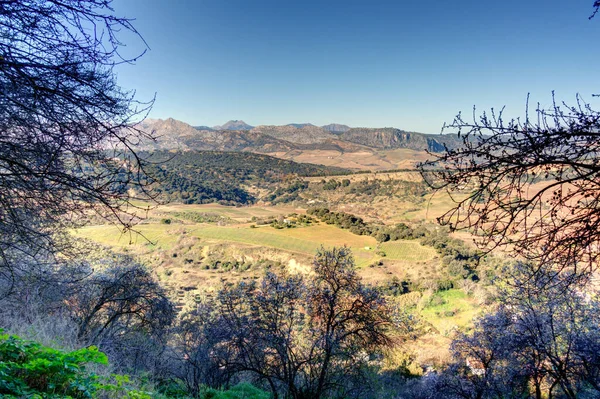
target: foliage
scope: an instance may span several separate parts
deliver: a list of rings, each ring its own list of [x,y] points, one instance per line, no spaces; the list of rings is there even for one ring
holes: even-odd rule
[[[174,316],[173,306],[166,294],[147,269],[125,257],[105,258],[104,254],[97,255],[102,259],[95,261],[89,253],[87,262],[78,262],[56,265],[47,265],[27,268],[10,277],[0,276],[0,286],[12,285],[12,292],[0,298],[0,323],[11,331],[45,342],[59,342],[68,347],[95,345],[110,356],[113,369],[137,374],[145,370],[154,372],[154,363],[164,343],[168,327]]]
[[[370,227],[362,218],[343,212],[331,212],[328,208],[312,207],[307,210],[307,215],[316,216],[322,221],[328,224],[334,224],[339,227],[345,229],[349,229],[352,233],[360,235],[370,235],[372,231]]]
[[[288,203],[299,198],[299,193],[308,188],[309,186],[308,182],[301,180],[296,180],[286,186],[281,186],[264,198],[265,201],[269,201],[274,205],[281,203]]]
[[[86,370],[86,363],[108,364],[107,357],[94,346],[70,352],[65,352],[43,346],[33,341],[26,341],[16,336],[10,336],[4,333],[0,338],[0,393],[2,397],[12,398],[25,397],[64,398],[91,398],[98,389],[99,385],[99,378]]]
[[[8,399],[15,398],[68,398],[75,399],[80,398],[123,399],[153,399],[184,398],[180,395],[164,395],[152,390],[142,390],[135,388],[141,382],[127,375],[113,374],[109,376],[102,376],[88,369],[88,365],[95,364],[109,367],[108,357],[94,346],[90,346],[77,350],[68,352],[41,345],[37,342],[25,340],[15,335],[0,334],[0,397]],[[252,387],[247,386],[244,392],[253,392]]]
[[[203,399],[270,399],[271,395],[267,392],[261,390],[247,383],[241,383],[227,390],[223,390],[209,389],[204,392],[200,397]]]
[[[582,397],[597,397],[600,393],[600,337],[596,325],[600,312],[600,304],[597,297],[586,297],[554,274],[537,273],[531,279],[531,265],[519,264],[513,272],[513,282],[503,293],[499,310],[480,319],[471,333],[458,335],[452,347],[456,360],[437,383],[440,390],[452,397],[474,398],[522,397],[530,395],[536,398],[553,397],[577,398]]]
[[[179,201],[189,204],[218,202],[225,205],[252,204],[258,199],[243,186],[255,186],[273,191],[264,198],[268,201],[288,202],[296,198],[298,193],[307,187],[307,183],[293,179],[300,176],[317,176],[348,173],[346,169],[288,161],[264,155],[242,152],[190,151],[173,153],[168,151],[157,151],[150,153],[140,153],[157,164],[150,169],[157,182],[153,185],[155,192],[168,201]],[[293,180],[286,187],[281,184]]]
[[[463,241],[449,237],[447,233],[438,231],[427,236],[421,239],[421,244],[433,247],[442,257],[442,263],[446,268],[449,275],[453,277],[468,278],[478,280],[479,278],[476,272],[484,253],[467,247]]]
[[[194,222],[195,223],[217,223],[221,224],[226,223],[230,223],[233,221],[229,217],[215,213],[204,212],[190,211],[181,211],[179,212],[173,212],[169,213],[170,216]]]
[[[317,217],[322,221],[328,224],[333,224],[340,228],[349,230],[353,233],[359,235],[371,235],[379,242],[394,241],[404,239],[414,239],[422,237],[430,233],[425,227],[421,226],[414,229],[404,223],[388,226],[365,222],[362,218],[345,212],[333,212],[324,207],[312,207],[307,209],[307,214],[313,216]]]

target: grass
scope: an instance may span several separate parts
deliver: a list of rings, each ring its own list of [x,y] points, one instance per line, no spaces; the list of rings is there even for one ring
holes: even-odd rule
[[[435,219],[441,216],[456,205],[456,201],[462,199],[467,195],[463,194],[456,194],[454,198],[450,197],[446,192],[440,191],[426,195],[422,204],[416,205],[409,208],[405,211],[401,213],[403,219],[415,221],[435,221]]]
[[[461,290],[457,289],[451,289],[436,293],[432,296],[430,304],[421,311],[421,316],[435,327],[442,335],[447,336],[455,329],[464,327],[471,324],[473,319],[481,312],[481,307],[477,305],[474,299],[470,297]]]
[[[257,228],[251,228],[247,225],[227,226],[218,226],[206,224],[180,225],[157,224],[140,225],[135,228],[142,235],[123,235],[115,226],[90,226],[81,229],[75,234],[112,247],[123,248],[132,245],[155,246],[160,249],[170,249],[175,245],[184,231],[187,236],[194,236],[199,238],[224,242],[234,242],[274,248],[286,251],[304,254],[312,256],[321,245],[329,247],[346,245],[352,249],[359,267],[364,266],[374,259],[374,251],[365,249],[365,247],[374,248],[377,240],[368,236],[358,236],[330,225],[322,224],[307,227],[291,229],[275,229],[269,226],[264,226]]]
[[[86,238],[99,243],[113,247],[120,248],[130,247],[131,245],[150,246],[160,249],[169,249],[177,243],[179,236],[176,230],[181,230],[175,225],[153,224],[137,225],[134,229],[139,233],[124,233],[117,227],[110,225],[104,225],[88,226],[80,229],[73,233],[78,237]]]
[[[422,246],[421,244],[415,241],[403,240],[399,241],[393,241],[380,244],[380,248],[386,253],[386,257],[390,259],[397,260],[411,261],[412,262],[428,261],[432,259],[436,256],[436,251],[432,248]]]

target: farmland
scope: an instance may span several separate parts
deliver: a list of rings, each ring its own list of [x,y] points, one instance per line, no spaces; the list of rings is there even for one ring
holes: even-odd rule
[[[266,201],[246,206],[228,206],[216,204],[190,204],[172,203],[151,207],[142,223],[135,227],[135,232],[123,234],[117,227],[103,224],[89,225],[76,231],[76,237],[90,240],[134,257],[151,267],[161,283],[171,291],[180,309],[187,307],[195,297],[213,294],[224,284],[261,277],[267,270],[294,273],[310,273],[313,255],[322,246],[327,248],[345,246],[351,249],[360,275],[366,283],[387,289],[396,281],[408,282],[415,291],[398,297],[399,307],[419,315],[425,333],[405,350],[419,354],[416,358],[419,364],[439,363],[448,359],[447,347],[454,330],[467,327],[482,309],[481,302],[457,288],[437,292],[438,282],[448,278],[446,269],[438,252],[418,239],[398,239],[379,243],[374,236],[356,234],[336,224],[328,224],[306,214],[307,208],[316,205],[361,218],[376,230],[382,226],[406,223],[414,228],[437,229],[432,222],[452,205],[452,200],[446,195],[429,191],[423,186],[417,172],[402,172],[366,173],[329,177],[306,177],[301,180],[307,183],[294,200],[275,205]],[[308,223],[291,223],[300,216],[310,218]]]

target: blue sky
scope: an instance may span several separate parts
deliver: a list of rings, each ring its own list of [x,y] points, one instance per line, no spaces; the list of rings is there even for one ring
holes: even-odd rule
[[[559,99],[573,102],[576,92],[593,103],[592,94],[600,92],[600,50],[600,15],[590,22],[593,0],[506,0],[502,1],[460,0],[333,1],[191,0],[114,0],[115,14],[136,18],[135,24],[151,49],[136,64],[118,68],[118,82],[126,88],[135,89],[142,100],[157,93],[157,100],[150,116],[154,118],[172,117],[194,125],[217,125],[232,119],[242,119],[252,125],[310,122],[315,124],[342,123],[352,126],[380,127],[391,126],[407,130],[435,133],[459,111],[470,113],[474,105],[481,110],[505,105],[507,115],[522,115],[528,92],[533,101],[549,107],[553,89]],[[128,41],[131,54],[140,48],[140,42]]]

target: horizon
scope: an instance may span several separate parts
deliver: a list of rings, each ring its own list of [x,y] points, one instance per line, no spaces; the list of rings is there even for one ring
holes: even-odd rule
[[[507,117],[523,117],[529,93],[531,108],[539,102],[542,108],[551,108],[553,90],[558,101],[574,105],[577,93],[595,106],[600,102],[591,87],[596,78],[600,55],[593,51],[600,29],[599,17],[588,19],[593,11],[590,0],[521,2],[514,0],[497,3],[485,3],[469,0],[458,4],[439,1],[425,4],[415,1],[379,1],[366,5],[362,2],[333,0],[326,3],[311,0],[297,4],[282,4],[273,0],[262,0],[250,3],[242,1],[167,2],[162,0],[117,0],[113,3],[115,14],[135,18],[134,24],[150,48],[136,63],[118,66],[118,81],[124,88],[135,90],[141,100],[158,96],[149,116],[155,119],[173,118],[194,125],[215,126],[234,115],[236,119],[281,125],[293,120],[309,120],[318,127],[338,120],[350,126],[373,127],[392,126],[409,131],[437,133],[460,112],[470,115],[474,105],[479,112],[505,106]],[[145,48],[144,41],[128,45],[126,56],[139,54]]]

